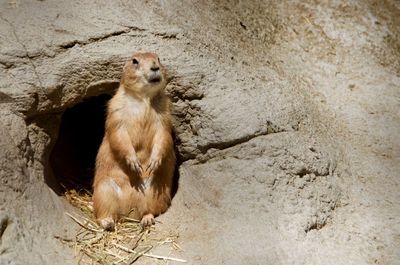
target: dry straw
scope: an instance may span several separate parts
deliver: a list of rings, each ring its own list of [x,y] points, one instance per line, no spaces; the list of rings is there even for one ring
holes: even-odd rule
[[[154,227],[143,229],[138,220],[126,217],[116,224],[115,231],[104,231],[94,220],[92,202],[90,193],[86,191],[77,192],[73,189],[65,193],[67,200],[74,206],[81,210],[81,215],[66,213],[80,227],[73,239],[58,238],[72,247],[75,251],[78,260],[78,264],[131,264],[143,257],[164,261],[172,261],[185,263],[185,260],[168,256],[155,255],[149,252],[160,245],[168,245],[171,249],[180,250],[176,242],[177,234],[164,233],[155,229]]]

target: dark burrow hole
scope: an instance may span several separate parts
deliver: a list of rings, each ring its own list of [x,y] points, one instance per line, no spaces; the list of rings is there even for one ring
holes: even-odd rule
[[[57,140],[51,152],[49,161],[51,166],[53,179],[58,185],[53,189],[58,193],[68,190],[74,189],[78,191],[83,190],[91,191],[95,170],[95,161],[98,150],[104,135],[104,128],[106,115],[107,103],[112,97],[107,94],[88,98],[65,111],[62,116]],[[179,167],[182,162],[181,156],[177,150],[175,145],[175,151],[177,158],[177,164],[175,168],[174,179],[174,183],[172,189],[172,196],[174,196],[178,188],[179,172]],[[173,136],[175,144],[176,142],[175,132]]]
[[[95,163],[95,159],[104,134],[104,126],[106,115],[106,105],[111,96],[106,94],[88,98],[73,107],[66,110],[62,116],[58,137],[50,155],[50,163],[56,180],[65,190],[74,189],[78,190],[85,189],[90,191],[94,175]]]

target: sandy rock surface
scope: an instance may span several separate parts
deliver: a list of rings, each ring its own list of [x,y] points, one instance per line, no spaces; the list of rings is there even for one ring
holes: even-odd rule
[[[169,71],[170,80],[167,90],[173,101],[177,148],[179,153],[179,185],[170,210],[159,218],[161,228],[178,233],[181,251],[163,253],[185,258],[192,264],[398,264],[400,257],[400,6],[397,0],[377,1],[196,1],[31,1],[0,1],[0,264],[56,264],[74,264],[73,251],[54,237],[71,235],[76,227],[63,213],[72,208],[59,193],[59,180],[52,169],[50,155],[59,137],[63,112],[93,97],[113,93],[118,84],[123,63],[134,51],[156,51]],[[57,163],[67,170],[80,160],[66,151],[57,157]],[[154,260],[143,258],[138,263],[153,264]],[[83,126],[85,135],[97,132]]]

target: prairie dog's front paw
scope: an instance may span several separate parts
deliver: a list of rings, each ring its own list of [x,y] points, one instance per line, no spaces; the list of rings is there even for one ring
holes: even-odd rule
[[[151,157],[148,165],[146,169],[149,173],[150,174],[151,174],[161,165],[162,159],[158,157]]]
[[[136,155],[131,155],[126,158],[127,165],[129,166],[131,170],[135,171],[141,175],[143,171],[142,167]]]

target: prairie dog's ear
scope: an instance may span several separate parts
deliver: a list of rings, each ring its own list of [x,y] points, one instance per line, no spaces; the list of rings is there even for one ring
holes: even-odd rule
[[[128,66],[129,62],[129,60],[125,62],[123,68],[122,66],[122,71],[125,71]]]
[[[132,59],[130,57],[130,59],[126,61],[124,65],[122,71],[123,69],[123,73],[126,72],[131,64]]]
[[[123,67],[122,72],[121,79],[121,83],[125,83],[124,82],[126,78],[126,72],[129,65],[130,60],[126,61]]]

